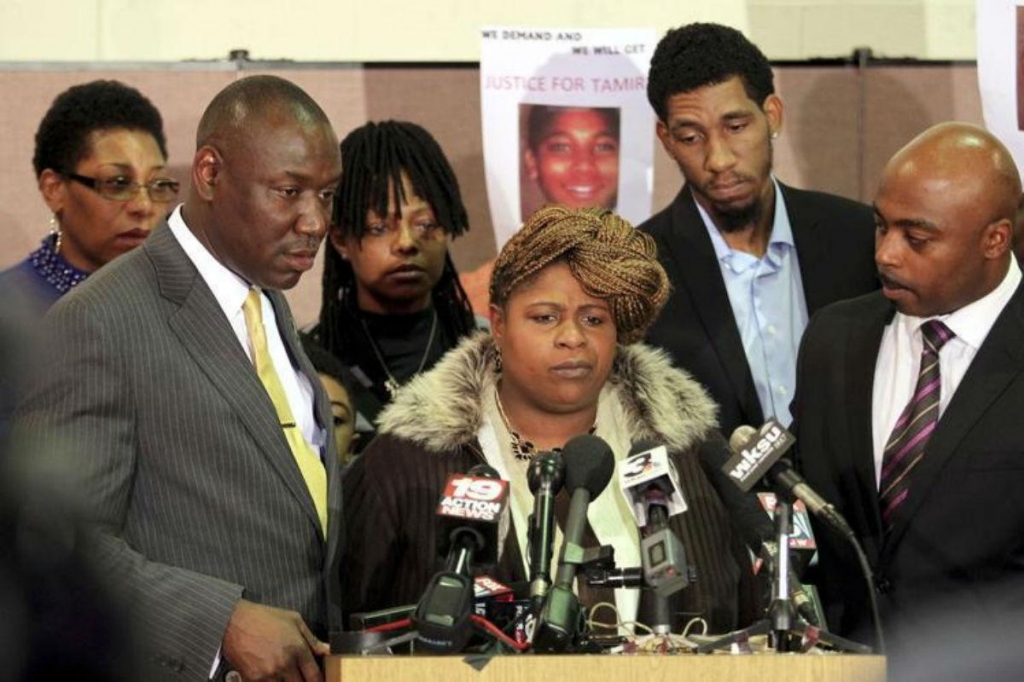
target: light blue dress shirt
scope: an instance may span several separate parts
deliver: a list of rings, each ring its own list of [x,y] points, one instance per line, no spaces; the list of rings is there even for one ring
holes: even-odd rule
[[[762,409],[766,418],[773,416],[787,428],[792,419],[789,407],[795,387],[796,360],[800,341],[808,319],[807,307],[791,225],[783,196],[773,177],[775,192],[775,213],[767,250],[761,258],[730,247],[698,202],[697,207],[712,242],[718,261]]]

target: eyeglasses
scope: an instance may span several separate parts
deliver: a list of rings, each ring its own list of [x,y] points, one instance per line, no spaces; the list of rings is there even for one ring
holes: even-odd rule
[[[132,181],[125,177],[119,176],[107,179],[99,179],[62,171],[62,175],[85,186],[90,188],[106,199],[117,201],[128,201],[134,198],[143,187],[147,190],[150,200],[154,202],[168,202],[173,200],[179,191],[180,183],[170,179],[157,179],[147,183],[140,183]]]

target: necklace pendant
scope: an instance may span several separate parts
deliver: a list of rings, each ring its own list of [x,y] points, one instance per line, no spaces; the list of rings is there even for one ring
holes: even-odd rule
[[[394,398],[400,387],[398,383],[394,378],[389,376],[386,380],[384,384],[385,388],[388,393],[390,398]]]

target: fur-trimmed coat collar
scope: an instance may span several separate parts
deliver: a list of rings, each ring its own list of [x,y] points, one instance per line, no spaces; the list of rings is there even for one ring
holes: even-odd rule
[[[418,376],[404,386],[379,418],[379,431],[414,442],[431,451],[452,451],[474,440],[481,426],[484,414],[481,397],[495,380],[493,339],[488,332],[478,332],[451,351],[428,372]],[[609,380],[612,391],[604,393],[620,401],[628,418],[631,443],[648,438],[664,443],[672,450],[685,451],[701,442],[709,431],[716,427],[717,407],[702,387],[684,371],[674,367],[662,351],[638,343],[619,347]]]

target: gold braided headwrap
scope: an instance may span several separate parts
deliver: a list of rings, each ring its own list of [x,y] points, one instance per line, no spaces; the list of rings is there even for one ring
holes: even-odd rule
[[[543,269],[555,262],[566,262],[573,275],[587,293],[608,303],[616,324],[619,342],[626,344],[639,340],[660,311],[669,294],[668,277],[656,258],[656,248],[651,237],[636,230],[630,223],[608,210],[599,208],[571,209],[559,206],[547,206],[535,212],[503,248],[496,261],[490,284],[490,302],[502,308],[516,289],[534,278]]]

